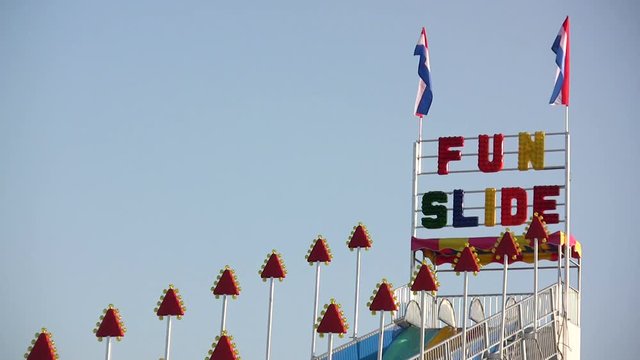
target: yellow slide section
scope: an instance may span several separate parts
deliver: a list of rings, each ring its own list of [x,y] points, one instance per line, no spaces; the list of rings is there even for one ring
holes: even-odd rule
[[[429,342],[426,348],[430,348],[440,343],[457,334],[457,329],[453,327],[449,326],[442,328]]]

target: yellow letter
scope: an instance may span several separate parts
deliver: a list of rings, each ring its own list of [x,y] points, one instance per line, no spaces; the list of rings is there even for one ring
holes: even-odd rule
[[[518,169],[521,171],[528,171],[530,162],[535,170],[540,170],[544,169],[545,132],[539,131],[535,133],[535,139],[532,139],[529,133],[525,132],[519,133]]]
[[[496,219],[495,215],[496,205],[496,188],[485,188],[485,216],[484,225],[490,227],[495,226]]]

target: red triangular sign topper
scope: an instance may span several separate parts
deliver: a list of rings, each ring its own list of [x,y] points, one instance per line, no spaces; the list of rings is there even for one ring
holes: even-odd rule
[[[34,344],[31,348],[29,352],[25,357],[28,360],[56,360],[57,356],[56,351],[48,332],[44,331],[38,335],[36,340]]]
[[[185,312],[181,302],[178,295],[174,288],[170,287],[167,291],[156,313],[158,317],[159,316],[183,316]]]
[[[103,337],[123,337],[125,333],[124,329],[121,323],[119,315],[117,309],[109,307],[106,312],[96,332],[96,337],[102,338]]]
[[[328,306],[318,326],[317,331],[319,333],[324,333],[343,334],[347,332],[347,327],[341,315],[338,307],[336,303],[332,303],[328,305]]]
[[[277,278],[282,279],[286,277],[286,272],[280,258],[277,253],[273,252],[268,259],[262,270],[261,274],[261,278],[265,279],[270,278]]]
[[[372,243],[369,236],[365,226],[363,224],[359,224],[355,227],[347,246],[351,249],[360,248],[370,248],[372,245]]]
[[[307,261],[310,263],[319,262],[323,262],[327,263],[331,262],[332,257],[324,239],[319,237],[316,241],[307,257]]]
[[[387,282],[383,282],[379,287],[378,290],[369,306],[370,311],[396,311],[398,308],[394,298],[392,290],[390,286]]]
[[[457,262],[454,267],[454,271],[459,272],[479,272],[480,268],[478,261],[470,246],[466,246],[461,252]]]
[[[533,240],[536,239],[541,242],[545,242],[548,240],[549,236],[544,223],[540,217],[534,214],[530,224],[525,235],[525,239],[527,239],[533,248]]]
[[[416,292],[419,291],[438,291],[438,285],[436,280],[428,265],[422,264],[411,286],[411,290]]]
[[[507,231],[498,241],[498,242],[493,250],[494,254],[494,260],[503,261],[504,257],[508,258],[509,263],[513,262],[520,254],[521,252],[516,242],[514,237],[511,232]]]
[[[232,343],[230,338],[226,335],[222,335],[219,339],[209,359],[210,360],[237,360],[238,357]]]
[[[232,296],[237,296],[240,292],[239,287],[236,282],[231,269],[226,268],[222,273],[214,289],[213,290],[213,294],[219,296],[225,295]]]

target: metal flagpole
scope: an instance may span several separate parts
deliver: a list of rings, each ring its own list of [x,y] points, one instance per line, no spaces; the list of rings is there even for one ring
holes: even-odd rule
[[[221,333],[226,330],[226,322],[227,304],[228,300],[227,295],[223,295],[222,313],[221,322]]]
[[[384,331],[384,311],[380,311],[380,333],[379,338],[378,351],[377,360],[382,360],[383,351]]]
[[[167,323],[166,338],[165,351],[165,355],[164,360],[169,360],[171,335],[171,316],[167,316]]]
[[[425,291],[421,291],[421,306],[422,314],[421,319],[420,352],[420,358],[422,359],[424,355],[425,347],[424,341],[426,325],[426,300]]]
[[[463,333],[462,338],[463,336],[462,343],[462,352],[461,359],[466,360],[467,327],[467,323],[466,319],[467,317],[468,295],[468,273],[466,270],[464,273],[464,281],[463,302],[462,317]]]
[[[355,298],[354,313],[355,311],[354,318],[354,323],[353,338],[356,339],[358,334],[358,323],[359,301],[360,279],[361,250],[360,246],[357,249],[356,272]]]
[[[563,300],[564,298],[565,326],[564,334],[565,338],[565,359],[568,351],[568,333],[569,301],[570,277],[570,270],[571,248],[570,241],[571,237],[570,218],[570,185],[571,181],[570,164],[570,142],[569,119],[569,109],[568,104],[565,107],[565,130],[566,134],[565,169],[566,184],[565,191],[565,231],[566,235],[565,244],[565,278]]]
[[[274,278],[270,278],[270,292],[269,301],[268,322],[267,337],[266,356],[266,360],[270,360],[271,342],[272,317],[273,309],[274,287]]]
[[[508,261],[508,257],[505,253],[504,257],[503,280],[502,303],[502,314],[501,325],[500,342],[499,351],[501,359],[504,359],[504,349],[506,317],[506,299],[507,291]]]
[[[412,212],[411,217],[412,221],[411,226],[411,233],[414,238],[417,234],[416,230],[418,217],[418,202],[417,198],[418,188],[418,175],[421,171],[420,166],[421,159],[422,131],[423,127],[422,116],[419,116],[419,124],[418,139],[414,145],[414,164],[412,184],[413,185],[412,202]],[[415,252],[410,250],[411,259],[410,260],[409,279],[412,275],[414,270]]]
[[[333,335],[334,334],[330,333],[328,335],[328,355],[327,360],[332,360],[332,356],[333,340]]]
[[[106,355],[105,359],[108,360],[112,359],[111,358],[111,336],[107,337],[106,346]]]
[[[312,331],[311,354],[311,359],[315,358],[316,337],[315,324],[317,320],[318,314],[318,308],[320,280],[320,262],[316,262],[316,277],[315,290],[314,307],[312,327]],[[332,341],[331,334],[329,334],[329,348],[331,349],[331,343]],[[331,359],[331,355],[329,355],[329,359]],[[329,351],[331,354],[331,350]]]

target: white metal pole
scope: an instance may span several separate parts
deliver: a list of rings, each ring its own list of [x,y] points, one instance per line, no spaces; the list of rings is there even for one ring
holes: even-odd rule
[[[332,333],[328,333],[328,355],[327,360],[332,360],[333,346],[333,335]]]
[[[106,356],[105,358],[106,360],[110,360],[111,358],[111,337],[107,337],[106,346]]]
[[[411,234],[413,238],[417,235],[416,229],[418,217],[418,212],[417,214],[418,206],[417,194],[418,188],[418,173],[419,151],[419,142],[415,142],[413,151],[414,159],[413,169],[412,184],[412,193]],[[411,279],[414,269],[415,253],[412,249],[410,252],[410,261],[409,278]]]
[[[462,321],[463,331],[462,338],[463,336],[462,343],[462,352],[461,359],[466,360],[467,327],[467,323],[466,318],[467,320],[468,285],[468,272],[464,271],[464,283],[463,298]]]
[[[504,256],[503,280],[502,303],[501,331],[500,336],[500,341],[499,350],[501,359],[504,359],[504,349],[506,317],[506,302],[507,290],[508,260],[508,256]]]
[[[358,335],[358,324],[359,302],[360,280],[361,251],[361,249],[359,246],[357,249],[356,272],[355,296],[354,315],[354,321],[353,338],[356,339]]]
[[[538,271],[539,263],[539,240],[536,238],[534,238],[534,328],[537,334],[538,324],[538,313],[539,301],[538,297],[539,287],[538,275],[539,275]]]
[[[380,333],[379,338],[378,351],[377,360],[382,360],[383,351],[384,331],[384,311],[380,311]]]
[[[315,358],[316,337],[315,324],[317,320],[318,314],[319,291],[320,283],[320,262],[316,262],[316,276],[315,289],[314,306],[312,326],[312,331],[311,354],[311,359]],[[332,340],[330,333],[329,337],[330,349]],[[331,354],[329,358],[331,358]]]
[[[421,291],[421,309],[422,313],[421,320],[420,344],[420,359],[422,359],[424,355],[425,347],[424,341],[426,325],[426,300],[425,291]]]
[[[169,360],[170,354],[171,331],[171,316],[167,316],[167,323],[166,338],[165,351],[165,355],[164,360]]]
[[[227,295],[223,295],[222,313],[221,320],[221,333],[226,330],[226,320],[227,310],[228,300]]]
[[[268,322],[267,337],[266,356],[266,360],[270,360],[271,344],[272,317],[273,310],[274,288],[274,278],[270,278],[270,290],[269,301]]]
[[[415,237],[417,233],[418,215],[417,211],[418,209],[418,202],[417,198],[418,190],[418,175],[421,170],[421,157],[422,153],[421,149],[422,143],[423,121],[423,117],[421,116],[418,121],[418,138],[414,146],[414,160],[413,177],[412,208],[412,212],[411,217],[412,221],[411,226],[411,234]],[[415,251],[410,251],[411,256],[410,260],[409,279],[411,278],[414,270]]]
[[[582,264],[581,259],[580,257],[578,260],[578,269],[577,267],[578,275],[577,273],[578,278],[577,281],[578,281],[577,285],[578,295],[578,304],[577,302],[578,308],[578,317],[577,321],[579,326],[581,323],[581,299],[582,279],[582,272],[581,268]]]
[[[567,104],[565,107],[565,129],[566,133],[565,170],[566,183],[565,192],[565,222],[566,232],[565,251],[565,275],[564,292],[563,296],[564,300],[565,324],[564,338],[565,348],[565,359],[568,355],[568,328],[569,306],[570,271],[571,248],[570,241],[571,237],[570,218],[570,186],[571,182],[570,161],[570,142],[569,119],[569,108]]]

